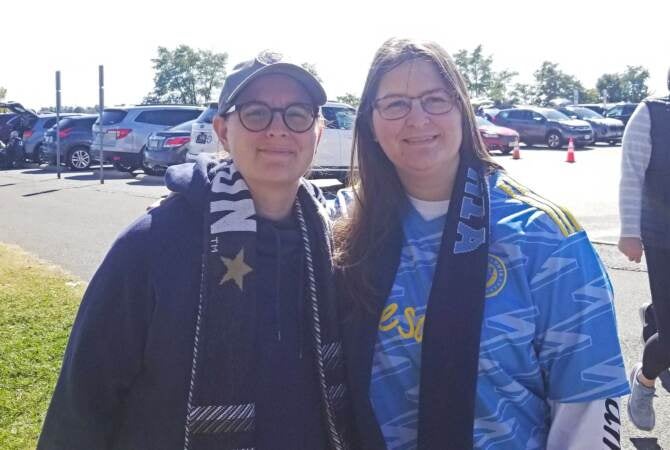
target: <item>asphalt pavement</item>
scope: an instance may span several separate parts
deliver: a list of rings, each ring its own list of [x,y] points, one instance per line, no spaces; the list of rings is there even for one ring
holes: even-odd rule
[[[105,183],[100,185],[98,172],[63,172],[62,178],[58,179],[54,168],[32,168],[0,172],[0,242],[15,244],[49,262],[57,264],[85,281],[89,280],[116,236],[151,204],[167,192],[161,177],[139,175],[134,178],[117,172],[110,168],[105,171]],[[587,231],[607,268],[614,287],[620,339],[627,369],[640,360],[642,351],[641,330],[638,312],[639,306],[649,300],[649,290],[645,265],[628,262],[615,248],[618,232],[618,191],[620,148],[600,145],[576,151],[576,163],[565,163],[566,151],[522,147],[520,160],[513,160],[511,156],[494,155],[494,159],[505,167],[511,176],[543,196],[567,207]],[[622,449],[670,449],[670,396],[659,384],[656,403],[657,424],[654,432],[643,432],[635,429],[628,420],[625,412],[626,402],[622,406]]]

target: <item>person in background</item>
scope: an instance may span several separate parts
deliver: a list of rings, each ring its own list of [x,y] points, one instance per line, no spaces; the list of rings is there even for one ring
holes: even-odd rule
[[[655,414],[653,406],[656,378],[660,378],[664,387],[670,390],[670,286],[670,186],[670,96],[659,98],[648,98],[639,104],[627,124],[623,138],[619,205],[621,222],[621,231],[618,248],[631,261],[639,263],[644,253],[646,259],[652,304],[651,309],[643,307],[641,314],[643,319],[645,344],[642,359],[632,370],[630,375],[631,395],[628,404],[629,417],[636,427],[643,430],[652,430],[655,425]],[[670,69],[667,80],[670,91]]]

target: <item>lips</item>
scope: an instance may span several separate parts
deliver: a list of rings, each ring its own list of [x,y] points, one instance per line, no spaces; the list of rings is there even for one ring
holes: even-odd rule
[[[426,135],[424,136],[415,136],[403,138],[402,140],[407,143],[413,145],[417,145],[430,143],[436,140],[438,136],[439,135]]]
[[[295,153],[296,152],[292,149],[288,148],[258,148],[258,151],[262,153],[273,155],[290,155]]]

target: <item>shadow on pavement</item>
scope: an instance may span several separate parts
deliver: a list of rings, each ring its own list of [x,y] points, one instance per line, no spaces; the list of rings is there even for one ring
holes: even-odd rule
[[[640,450],[663,450],[662,448],[658,443],[658,438],[630,438],[631,443],[634,445],[635,449]]]

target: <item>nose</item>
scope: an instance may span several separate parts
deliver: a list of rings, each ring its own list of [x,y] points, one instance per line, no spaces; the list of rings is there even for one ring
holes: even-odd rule
[[[406,124],[410,126],[419,127],[423,126],[430,121],[429,114],[425,112],[421,103],[420,98],[412,98],[411,108],[409,113],[406,117]]]
[[[272,118],[271,122],[266,131],[268,137],[283,137],[287,136],[290,130],[286,126],[283,119],[281,111],[274,111],[272,114]]]

